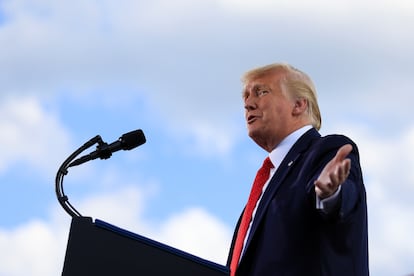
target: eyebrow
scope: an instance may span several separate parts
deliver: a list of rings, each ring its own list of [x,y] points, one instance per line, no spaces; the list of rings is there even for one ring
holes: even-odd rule
[[[257,84],[255,85],[254,85],[252,89],[253,91],[257,91],[260,90],[265,89],[269,90],[270,88],[270,87],[264,84]]]

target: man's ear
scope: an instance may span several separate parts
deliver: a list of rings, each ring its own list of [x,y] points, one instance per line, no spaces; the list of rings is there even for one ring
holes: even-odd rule
[[[303,98],[297,98],[294,103],[294,108],[293,106],[292,114],[296,116],[299,116],[303,114],[307,111],[308,107],[308,103],[307,99]]]

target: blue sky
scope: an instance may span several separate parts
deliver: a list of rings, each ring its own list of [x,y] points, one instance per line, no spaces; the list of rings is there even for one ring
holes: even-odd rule
[[[316,83],[322,115],[322,134],[341,133],[351,137],[359,146],[368,196],[370,261],[372,275],[406,275],[414,272],[414,241],[412,237],[414,205],[411,199],[414,189],[414,163],[410,154],[414,151],[414,120],[412,115],[414,63],[414,4],[405,0],[349,1],[249,0],[110,1],[0,0],[0,238],[0,275],[58,275],[62,269],[70,218],[59,205],[54,194],[54,181],[57,169],[67,156],[97,133],[107,142],[112,142],[122,134],[135,129],[143,129],[148,142],[133,151],[115,153],[110,160],[97,160],[70,169],[64,184],[71,203],[84,215],[98,218],[219,263],[224,263],[235,223],[245,202],[256,171],[266,154],[247,137],[243,117],[240,76],[251,68],[278,61],[288,62],[308,73]]]

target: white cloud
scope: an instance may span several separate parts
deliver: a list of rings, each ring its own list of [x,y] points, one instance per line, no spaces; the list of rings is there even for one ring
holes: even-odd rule
[[[121,95],[123,90],[143,95],[180,137],[190,137],[197,152],[223,155],[229,153],[240,132],[241,127],[228,128],[234,123],[228,114],[241,114],[239,77],[242,72],[259,63],[288,58],[304,64],[309,63],[315,64],[309,67],[311,76],[322,71],[324,85],[338,86],[339,75],[345,83],[342,87],[347,94],[353,94],[368,100],[376,96],[379,87],[372,87],[373,82],[379,82],[392,71],[406,72],[403,78],[408,79],[412,72],[410,64],[413,57],[409,55],[414,43],[409,26],[414,25],[412,13],[414,7],[410,1],[335,1],[319,0],[315,2],[299,1],[237,1],[231,0],[203,1],[110,1],[91,2],[79,1],[20,1],[5,1],[3,5],[6,20],[0,27],[0,69],[5,74],[0,74],[0,82],[6,92],[15,91],[22,93],[62,93],[94,95],[84,98],[94,101],[109,101],[99,95],[114,94]],[[372,89],[356,90],[366,79]],[[413,86],[408,80],[404,88],[398,89],[399,93]],[[383,90],[395,89],[397,81]],[[381,65],[393,63],[390,71]],[[333,79],[328,73],[334,74]]]
[[[69,146],[68,135],[66,130],[62,127],[55,114],[46,112],[41,105],[39,99],[33,96],[24,96],[22,97],[9,97],[3,98],[0,104],[0,143],[2,146],[2,153],[0,157],[0,172],[5,170],[17,162],[21,161],[29,163],[33,167],[37,168],[49,173],[55,170],[58,162],[56,157],[63,154]]]
[[[37,220],[32,220],[14,229],[6,230],[0,228],[0,246],[2,249],[0,253],[0,275],[14,276],[27,275],[37,276],[58,275],[63,265],[65,250],[65,243],[67,239],[67,235],[68,231],[65,231],[55,223],[46,222]]]
[[[91,196],[79,203],[79,209],[75,206],[82,215],[89,216],[110,222],[121,227],[129,228],[133,228],[137,231],[142,232],[147,232],[149,227],[146,223],[142,223],[142,216],[147,195],[150,195],[148,191],[138,189],[131,186],[126,186],[114,192],[109,192],[105,194],[99,194],[95,196]]]
[[[397,202],[384,201],[376,203],[372,200],[369,202],[376,204],[370,208],[370,237],[371,245],[370,258],[372,267],[376,269],[372,272],[380,272],[384,275],[406,275],[410,272],[414,272],[414,265],[412,261],[414,258],[414,241],[411,237],[414,227],[413,216],[414,204],[408,205]]]
[[[365,13],[376,12],[384,12],[388,11],[392,14],[397,13],[409,14],[414,8],[412,1],[406,0],[388,1],[390,0],[377,0],[379,1],[367,0],[362,1],[354,0],[341,0],[333,2],[328,0],[317,0],[312,2],[300,0],[282,0],[278,1],[266,0],[246,0],[242,1],[232,0],[219,0],[218,2],[224,7],[230,10],[237,10],[247,12],[283,14],[283,13],[294,14],[299,14],[303,16],[312,16],[316,14],[321,15],[331,16],[333,20],[337,15],[341,18],[350,14],[359,15],[363,12]]]
[[[190,136],[196,149],[205,153],[207,148],[210,153],[228,153],[235,135],[225,125],[230,122],[225,115],[238,104],[234,99],[239,100],[237,78],[234,97],[229,97],[228,93],[221,96],[221,105],[216,105],[214,93],[207,92],[217,85],[226,90],[215,77],[209,76],[204,68],[205,58],[201,58],[199,64],[193,63],[198,54],[202,54],[205,44],[191,39],[191,33],[198,35],[197,29],[188,30],[194,27],[193,19],[199,18],[207,9],[190,1],[171,2],[167,1],[150,1],[142,3],[127,0],[122,5],[110,1],[94,4],[77,1],[71,3],[43,1],[28,2],[24,1],[9,2],[5,4],[6,21],[0,28],[0,53],[0,59],[4,61],[0,65],[5,73],[0,75],[0,81],[5,92],[14,91],[33,95],[33,91],[43,94],[54,94],[67,93],[94,103],[98,101],[107,104],[107,96],[117,94],[119,98],[129,99],[132,94],[144,95],[166,120],[181,136]],[[188,71],[200,70],[200,78],[185,79]],[[175,35],[184,36],[184,43],[176,39]],[[183,124],[189,117],[191,122],[187,124]],[[174,99],[173,106],[170,99]],[[114,100],[108,101],[113,104]]]
[[[163,241],[167,244],[198,256],[221,264],[225,264],[230,244],[232,232],[229,227],[202,208],[198,207],[192,207],[178,214],[174,214],[162,225],[161,230],[157,235],[160,241]]]
[[[402,197],[406,200],[404,193],[410,192],[414,192],[414,186],[412,185],[414,178],[414,173],[412,169],[414,166],[414,161],[410,155],[414,150],[414,125],[408,125],[396,134],[388,135],[382,135],[367,127],[358,129],[353,126],[347,128],[359,143],[362,164],[367,175],[375,182],[381,183],[380,187],[384,190],[389,197],[400,199]],[[356,130],[354,133],[352,129]]]

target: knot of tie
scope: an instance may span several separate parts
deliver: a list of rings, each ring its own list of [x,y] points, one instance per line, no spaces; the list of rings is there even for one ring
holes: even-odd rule
[[[259,169],[258,174],[259,176],[259,173],[262,178],[262,174],[266,179],[269,177],[270,169],[273,168],[274,168],[274,166],[269,157],[266,157],[266,158],[263,163],[262,167]]]

